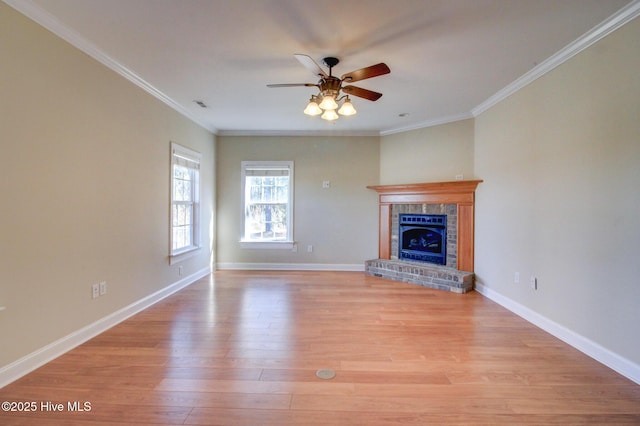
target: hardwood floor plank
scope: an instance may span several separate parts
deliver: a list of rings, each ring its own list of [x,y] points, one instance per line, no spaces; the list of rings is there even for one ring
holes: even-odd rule
[[[169,392],[155,391],[146,395],[141,404],[157,405],[162,406],[180,406],[185,407],[208,408],[214,407],[219,408],[231,408],[254,409],[286,410],[290,407],[291,395],[287,394],[253,393],[211,392],[212,391],[202,392]]]
[[[561,398],[559,394],[551,387],[543,386],[529,386],[495,385],[488,386],[484,385],[450,385],[446,386],[429,384],[393,384],[368,383],[364,384],[356,384],[355,390],[354,394],[359,396],[380,397],[407,397],[412,398],[418,396],[425,396],[430,395],[438,398],[461,399],[467,399],[471,400],[475,399],[490,398],[500,400],[506,400],[512,398],[527,398],[539,396],[546,398],[548,397]]]
[[[637,400],[624,398],[609,398],[605,399],[597,398],[553,398],[549,397],[545,398],[530,398],[512,399],[508,400],[508,405],[515,413],[522,414],[543,414],[547,413],[560,412],[564,414],[605,414],[613,412],[624,414],[640,414]]]
[[[294,425],[316,426],[339,425],[372,425],[376,423],[366,423],[367,415],[358,416],[358,414],[329,411],[318,411],[266,410],[207,409],[194,409],[185,421],[186,425],[208,425],[212,426],[221,425],[248,426],[271,426]]]
[[[506,400],[487,398],[482,399],[474,398],[440,398],[433,396],[426,398],[419,396],[412,397],[366,396],[355,396],[351,395],[338,397],[334,395],[301,395],[295,394],[292,399],[291,408],[295,410],[326,410],[328,406],[337,411],[365,412],[422,413],[467,413],[472,414],[476,413],[487,414],[515,414],[508,404]]]
[[[215,392],[238,393],[286,394],[302,393],[316,395],[332,395],[336,396],[353,394],[355,388],[352,383],[342,383],[330,381],[324,382],[318,381],[314,381],[315,375],[307,377],[307,381],[291,382],[242,381],[216,380],[195,380],[173,379],[165,379],[157,386],[155,390],[177,392],[187,391],[192,392]]]
[[[360,384],[361,383],[382,383],[386,386],[393,384],[451,384],[444,373],[439,373],[382,373],[368,372],[346,371],[338,371],[337,376],[331,381],[335,382]],[[277,369],[265,369],[261,375],[260,380],[265,381],[306,381],[315,374],[315,370]]]
[[[176,425],[181,424],[222,425],[480,425],[640,425],[640,387],[477,293],[455,294],[348,272],[218,271],[138,314],[0,390],[0,401],[70,403],[89,400],[92,411],[0,412],[0,425]],[[327,381],[314,375],[320,367],[333,369],[337,376]]]

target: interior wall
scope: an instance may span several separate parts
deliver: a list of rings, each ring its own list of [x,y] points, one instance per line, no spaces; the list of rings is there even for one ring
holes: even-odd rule
[[[377,258],[378,218],[377,193],[365,186],[377,184],[379,179],[379,137],[272,137],[220,136],[218,140],[218,217],[217,260],[219,267],[234,267],[257,263],[339,265],[364,267],[364,260]],[[289,250],[241,249],[239,245],[241,234],[241,164],[242,160],[294,160],[294,238],[297,243],[297,252]],[[330,189],[322,189],[322,181],[330,181]],[[309,245],[313,246],[311,253],[307,249]]]
[[[640,288],[638,284],[640,243],[640,101],[640,20],[636,19],[476,118],[475,123],[475,174],[484,181],[477,189],[475,272],[479,284],[636,364],[640,365],[640,340],[638,336]],[[530,276],[538,277],[538,290],[530,289]],[[514,283],[514,272],[520,273],[520,283]]]
[[[2,167],[0,171],[0,305],[7,308],[0,312],[0,368],[35,351],[187,276],[210,266],[214,194],[214,136],[131,83],[4,4],[0,3],[0,118]],[[177,265],[169,266],[170,140],[202,152],[202,240],[206,246],[198,255],[182,263],[183,275],[179,275]],[[108,293],[96,299],[91,298],[91,285],[106,280]]]
[[[473,118],[456,122],[393,134],[382,137],[380,152],[380,185],[449,181],[455,180],[457,175],[463,175],[463,179],[474,179],[473,153],[474,133]]]

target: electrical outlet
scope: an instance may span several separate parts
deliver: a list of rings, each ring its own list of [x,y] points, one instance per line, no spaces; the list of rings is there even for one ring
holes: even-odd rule
[[[100,287],[98,283],[92,285],[92,298],[95,299],[99,297],[100,293]]]
[[[516,283],[516,284],[520,282],[520,276],[519,272],[515,272],[514,275],[514,283]]]
[[[456,176],[455,174],[455,179],[458,180],[463,180],[464,176],[463,178],[463,174],[457,174]]]
[[[530,283],[531,289],[536,290],[538,289],[537,277],[533,276],[531,276],[530,279]]]
[[[307,248],[307,252],[311,253],[312,251],[313,253],[313,247],[312,245],[308,245]]]
[[[183,274],[183,266],[181,265],[179,266],[178,267],[178,272],[179,276],[182,276]]]
[[[101,296],[106,294],[107,292],[107,285],[106,281],[101,281],[99,285],[99,295]]]

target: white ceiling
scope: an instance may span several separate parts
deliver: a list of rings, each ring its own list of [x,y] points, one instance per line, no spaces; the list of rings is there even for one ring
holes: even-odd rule
[[[289,0],[7,0],[6,2],[138,84],[195,121],[220,134],[387,134],[471,117],[494,101],[537,77],[621,23],[638,15],[639,1],[617,0],[348,0],[337,1]],[[385,94],[378,102],[351,98],[359,113],[332,123],[301,113],[315,88],[303,87],[268,89],[268,83],[316,83],[317,79],[293,57],[293,53],[305,53],[320,63],[324,56],[337,56],[341,61],[333,71],[337,75],[385,61],[392,73],[353,84]],[[192,101],[201,100],[209,107],[204,110]]]

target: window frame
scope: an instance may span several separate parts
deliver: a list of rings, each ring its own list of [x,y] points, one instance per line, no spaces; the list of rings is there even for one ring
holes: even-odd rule
[[[241,220],[240,229],[241,235],[239,243],[241,248],[268,249],[293,249],[295,245],[294,234],[293,236],[294,224],[294,161],[241,161]],[[278,170],[287,169],[289,181],[288,184],[288,198],[286,211],[287,223],[287,240],[263,240],[247,238],[245,226],[246,224],[246,181],[248,169],[269,169]]]
[[[200,201],[201,195],[200,174],[202,154],[175,142],[171,142],[170,169],[169,243],[169,262],[172,264],[182,261],[197,254],[201,248],[200,239],[200,229],[201,205]],[[174,173],[174,169],[176,165],[180,165],[189,169],[192,178],[191,193],[192,200],[188,202],[192,208],[190,236],[191,243],[190,245],[174,249],[174,206],[178,204],[186,204],[182,201],[175,200],[176,179]]]

